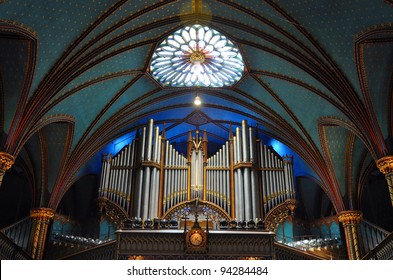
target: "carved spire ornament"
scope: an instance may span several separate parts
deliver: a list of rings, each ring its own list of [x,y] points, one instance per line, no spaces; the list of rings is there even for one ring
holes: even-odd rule
[[[11,155],[5,152],[0,152],[0,187],[1,187],[3,179],[4,176],[6,171],[10,169],[14,163],[14,157]]]
[[[393,207],[393,156],[386,156],[384,157],[383,157],[376,162],[377,167],[379,168],[380,172],[384,174],[388,185],[390,196],[391,202]]]

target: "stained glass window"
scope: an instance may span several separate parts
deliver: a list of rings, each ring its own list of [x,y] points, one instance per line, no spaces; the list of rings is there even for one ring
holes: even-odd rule
[[[185,27],[177,31],[162,42],[153,55],[150,67],[153,77],[165,86],[182,87],[191,87],[195,86],[216,87],[230,86],[239,80],[243,74],[244,70],[244,65],[242,57],[237,48],[232,42],[219,32],[211,28],[199,25],[195,25]]]

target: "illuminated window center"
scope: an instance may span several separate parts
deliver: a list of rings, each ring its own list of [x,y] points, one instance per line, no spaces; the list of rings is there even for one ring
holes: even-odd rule
[[[153,77],[165,86],[182,87],[202,86],[211,87],[218,87],[229,86],[240,80],[244,71],[244,65],[242,57],[235,45],[223,35],[217,31],[200,25],[187,26],[177,31],[162,42],[154,53],[150,67]]]

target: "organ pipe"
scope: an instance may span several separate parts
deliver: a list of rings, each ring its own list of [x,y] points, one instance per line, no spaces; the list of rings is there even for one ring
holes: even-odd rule
[[[249,168],[244,168],[244,202],[248,202],[246,203],[244,203],[245,214],[244,215],[246,221],[252,219],[252,204],[251,195],[250,176],[250,172]]]
[[[263,146],[264,150],[264,159],[266,170],[266,188],[267,192],[266,196],[267,200],[267,209],[272,209],[271,194],[272,196],[272,187],[270,170],[270,158],[267,153],[268,151],[266,145]]]
[[[288,156],[280,157],[272,148],[267,146],[255,137],[254,129],[248,126],[246,121],[242,121],[241,126],[235,129],[235,135],[230,131],[228,140],[219,149],[216,153],[208,157],[206,131],[202,138],[197,131],[194,139],[189,131],[187,155],[183,156],[165,138],[165,131],[160,135],[159,127],[154,127],[153,120],[149,120],[148,126],[141,129],[141,135],[137,134],[136,138],[116,155],[103,158],[99,191],[99,195],[107,198],[121,207],[131,215],[145,219],[162,218],[167,212],[175,206],[195,198],[212,203],[226,211],[231,217],[240,221],[262,218],[273,208],[287,199],[294,197],[294,185],[292,163],[292,158]]]
[[[261,198],[262,196],[261,202],[263,205],[262,210],[263,208],[262,218],[264,218],[266,213],[267,213],[267,196],[265,172],[263,172],[262,168],[264,168],[264,152],[263,145],[262,141],[260,141],[258,146],[259,148],[259,159],[258,159],[260,164],[259,177],[260,184]]]
[[[159,185],[158,206],[157,213],[158,211],[158,217],[161,217],[163,214],[163,208],[165,207],[165,203],[164,199],[166,194],[165,193],[164,182],[166,174],[165,166],[166,162],[167,149],[165,148],[166,138],[165,134],[165,130],[162,132],[160,144],[161,145],[160,150],[161,151],[160,156],[161,156],[160,161],[160,170]]]
[[[126,211],[131,214],[133,214],[129,212],[132,206],[131,200],[133,197],[132,192],[133,194],[133,186],[135,182],[135,162],[134,158],[136,158],[135,154],[135,150],[136,142],[137,141],[133,140],[131,146],[131,152],[129,161],[130,167],[129,177],[127,189],[127,207]]]
[[[124,209],[124,200],[123,196],[125,184],[125,176],[126,170],[122,168],[120,170],[120,184],[118,192],[118,197],[119,203]],[[122,151],[120,163],[120,167],[121,167],[125,166],[126,162],[127,148],[126,148]]]
[[[230,192],[230,200],[231,208],[230,206],[231,212],[230,210],[231,218],[235,220],[235,208],[235,188],[234,169],[234,146],[232,130],[232,126],[230,127],[229,140],[229,168]]]
[[[137,189],[135,195],[135,199],[136,201],[134,211],[135,216],[139,218],[142,217],[142,201],[143,185],[144,171],[142,167],[141,167],[139,171],[139,175],[137,181]],[[146,137],[146,127],[144,127],[142,131],[142,141],[143,142],[139,143],[141,148],[139,156],[140,160],[137,159],[139,165],[141,165],[143,160],[144,160]]]
[[[242,154],[243,162],[248,162],[250,157],[249,156],[249,146],[247,134],[247,123],[244,119],[242,122],[242,132],[241,136],[242,150]],[[237,131],[237,136],[238,134],[238,129]],[[239,137],[240,139],[240,134]]]
[[[273,183],[274,193],[273,191],[274,201],[274,206],[278,205],[278,189],[276,173],[276,159],[275,157],[272,153],[270,154],[273,171],[272,172]]]
[[[152,149],[153,133],[153,119],[150,119],[149,121],[148,138],[146,144],[146,160],[149,161],[151,160]]]
[[[232,215],[233,210],[232,209],[231,187],[232,183],[231,184],[231,179],[230,154],[229,149],[230,151],[230,144],[227,140],[226,145],[225,153],[226,155],[226,172],[225,170],[226,178],[224,184],[226,187],[226,208],[225,210]]]

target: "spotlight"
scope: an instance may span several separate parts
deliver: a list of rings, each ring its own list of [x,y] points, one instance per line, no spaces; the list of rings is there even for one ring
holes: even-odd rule
[[[199,106],[203,103],[202,102],[199,96],[197,95],[194,100],[194,104],[197,106]]]

